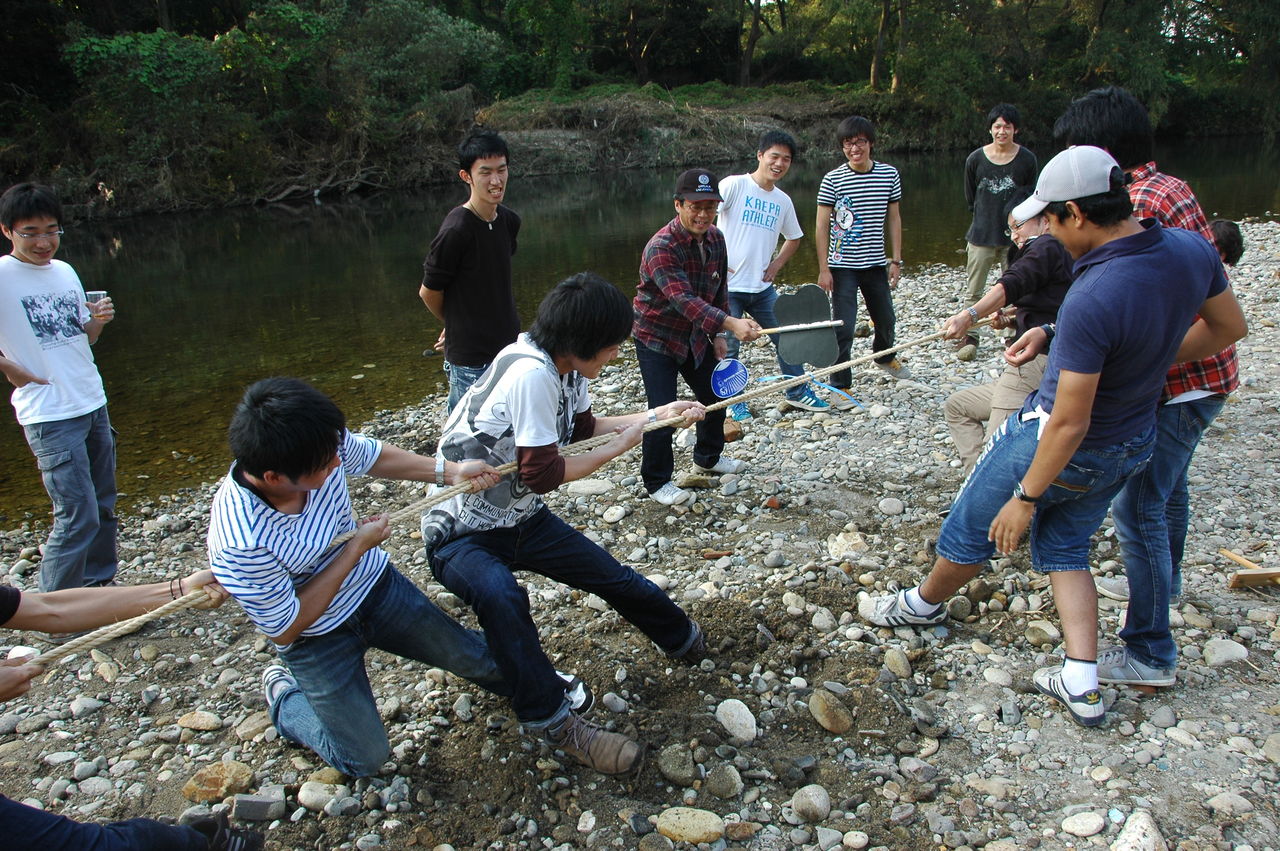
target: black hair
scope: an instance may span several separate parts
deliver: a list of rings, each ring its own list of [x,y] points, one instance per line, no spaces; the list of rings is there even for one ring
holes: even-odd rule
[[[1054,125],[1055,142],[1060,146],[1090,145],[1106,149],[1123,169],[1129,170],[1153,160],[1153,132],[1147,110],[1134,96],[1123,88],[1109,86],[1091,91],[1070,104]]]
[[[1117,167],[1112,167],[1110,174],[1110,189],[1106,192],[1071,200],[1077,205],[1085,219],[1099,227],[1108,227],[1120,223],[1132,215],[1133,207],[1126,184],[1127,180],[1125,174]],[[1053,216],[1060,221],[1067,216],[1067,201],[1056,201],[1048,204],[1045,209],[1045,213]]]
[[[345,426],[344,414],[328,396],[301,380],[283,377],[273,377],[258,381],[248,387],[232,418],[228,433],[231,451],[242,471],[258,477],[270,471],[286,476],[292,481],[321,469],[333,459]]]
[[[1244,248],[1243,237],[1239,227],[1234,221],[1223,219],[1216,219],[1210,222],[1210,230],[1213,236],[1215,245],[1226,265],[1235,266],[1243,255]]]
[[[760,137],[757,149],[759,153],[763,153],[776,146],[787,147],[793,159],[798,156],[798,150],[796,140],[788,133],[778,130],[771,130],[766,132]]]
[[[1033,193],[1033,189],[1028,186],[1018,186],[1014,188],[1009,199],[1004,206],[1003,210],[1005,221],[1012,215],[1015,208],[1024,201],[1031,197]],[[1042,212],[1031,218],[1037,218],[1045,214]]]
[[[1021,125],[1020,115],[1018,110],[1014,105],[1006,103],[1000,103],[993,107],[986,116],[986,127],[989,129],[997,120],[1002,118],[1008,123],[1019,129]]]
[[[836,135],[837,147],[842,147],[846,140],[861,136],[867,138],[869,142],[874,143],[876,139],[875,125],[868,119],[862,116],[854,115],[843,120],[838,127]]]
[[[505,141],[499,134],[492,130],[477,128],[468,133],[457,148],[460,169],[469,172],[477,159],[501,156],[510,161],[508,148]]]
[[[634,317],[631,301],[610,282],[593,272],[580,272],[560,282],[542,300],[535,320],[528,333],[535,344],[554,357],[569,355],[585,360],[593,359],[604,349],[620,344],[631,335]]]
[[[63,217],[62,205],[53,189],[43,184],[24,182],[11,187],[0,196],[0,221],[6,228],[13,229],[17,223],[42,216],[49,216],[61,224]]]

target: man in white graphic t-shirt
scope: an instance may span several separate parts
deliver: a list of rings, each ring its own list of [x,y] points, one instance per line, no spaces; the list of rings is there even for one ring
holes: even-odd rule
[[[53,507],[53,525],[42,557],[39,585],[41,592],[113,583],[117,568],[116,527],[115,442],[107,411],[105,391],[90,348],[116,313],[109,296],[90,305],[74,268],[54,258],[63,232],[61,203],[51,188],[31,182],[14,185],[0,197],[0,230],[13,246],[11,253],[0,258],[0,370],[15,388],[10,400],[39,467]],[[69,636],[49,634],[46,638],[59,643]]]
[[[731,315],[740,318],[747,313],[764,327],[776,327],[778,323],[773,309],[778,296],[772,281],[797,250],[803,234],[791,198],[776,185],[787,173],[796,154],[796,141],[787,133],[774,130],[763,134],[758,144],[757,167],[754,172],[726,177],[718,184],[723,201],[719,208],[717,224],[725,236],[728,256],[728,293]],[[787,390],[787,402],[795,407],[813,411],[826,410],[830,405],[815,394],[808,384]],[[745,402],[732,405],[728,415],[739,421],[752,418]],[[779,369],[785,376],[802,375],[802,366],[788,363],[779,355]],[[727,357],[737,358],[739,341],[729,334]],[[785,241],[774,256],[780,234]],[[771,335],[776,347],[778,335]]]

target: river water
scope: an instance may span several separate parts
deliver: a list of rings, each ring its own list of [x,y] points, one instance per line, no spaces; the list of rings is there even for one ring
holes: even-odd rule
[[[390,193],[356,201],[145,217],[69,228],[58,256],[75,266],[86,289],[108,289],[119,313],[94,349],[109,394],[111,418],[119,434],[118,481],[123,512],[136,502],[216,479],[228,465],[225,426],[243,387],[262,376],[291,375],[307,379],[335,398],[356,426],[374,413],[444,394],[440,357],[423,357],[440,330],[417,296],[423,256],[444,214],[467,197],[459,183],[413,193]],[[544,292],[568,274],[590,268],[632,292],[641,251],[648,237],[673,216],[670,194],[677,169],[523,177],[516,162],[506,202],[524,218],[513,276],[522,323],[528,325]],[[1280,217],[1280,151],[1251,140],[1215,140],[1210,144],[1166,146],[1158,152],[1162,168],[1191,182],[1210,218]],[[967,215],[961,186],[963,152],[886,155],[903,173],[904,264],[962,266]],[[32,457],[10,412],[0,416],[0,524],[7,528],[26,520],[47,520],[48,504]],[[839,159],[832,155],[797,164],[781,185],[796,203],[802,226],[812,231],[817,182]],[[817,277],[813,243],[809,238],[778,280],[801,284]],[[712,169],[724,174],[750,170],[752,162]]]

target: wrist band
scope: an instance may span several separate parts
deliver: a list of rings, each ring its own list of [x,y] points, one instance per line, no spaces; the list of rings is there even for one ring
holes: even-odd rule
[[[1056,323],[1044,323],[1040,327],[1046,335],[1047,340],[1052,340],[1056,334]]]
[[[169,580],[169,592],[172,599],[176,600],[178,598],[174,591],[174,583],[177,579],[176,577]]]
[[[650,409],[647,415],[647,419],[648,423],[655,423],[659,420],[655,409]]]
[[[902,265],[902,260],[898,259],[893,259],[889,261],[889,263],[895,265]]]
[[[979,315],[974,306],[970,306],[966,309],[973,322],[977,322],[979,319]]]
[[[445,478],[445,459],[442,453],[438,453],[436,457],[436,466],[435,470],[436,476],[436,484],[443,487],[446,483]]]

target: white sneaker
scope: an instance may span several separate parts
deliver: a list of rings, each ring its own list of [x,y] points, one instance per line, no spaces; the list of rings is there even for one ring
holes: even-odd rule
[[[695,470],[704,474],[732,474],[739,473],[747,468],[748,464],[744,461],[727,457],[722,455],[715,465],[709,467],[705,467],[695,464],[693,465]]]
[[[672,482],[669,481],[657,490],[649,494],[652,499],[664,505],[671,506],[682,504],[689,500],[691,493],[677,486]]]

